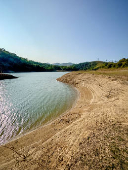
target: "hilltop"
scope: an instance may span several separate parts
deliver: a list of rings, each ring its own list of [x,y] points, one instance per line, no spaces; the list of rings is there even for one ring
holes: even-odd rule
[[[118,61],[117,63],[111,62],[97,61],[85,62],[77,64],[69,63],[56,63],[52,64],[36,62],[25,58],[20,57],[13,53],[9,52],[2,48],[0,48],[0,72],[29,72],[34,71],[38,72],[53,71],[71,71],[88,70],[93,70],[114,68],[121,68],[128,67],[128,59],[124,58]]]

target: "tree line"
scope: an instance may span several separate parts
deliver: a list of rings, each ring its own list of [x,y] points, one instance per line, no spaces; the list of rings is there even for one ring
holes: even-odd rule
[[[13,53],[11,53],[2,48],[0,48],[0,72],[29,72],[33,71],[37,72],[60,71],[70,71],[87,70],[98,70],[99,68],[103,68],[107,69],[112,68],[121,68],[128,67],[128,59],[124,58],[115,63],[113,62],[109,62],[97,61],[87,62],[76,64],[74,64],[70,66],[62,66],[54,65],[46,63],[34,62],[36,61],[29,60],[25,58],[20,57]]]

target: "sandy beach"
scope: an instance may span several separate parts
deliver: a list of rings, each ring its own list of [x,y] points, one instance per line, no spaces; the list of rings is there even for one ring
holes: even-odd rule
[[[69,84],[77,88],[80,94],[77,103],[72,109],[53,121],[35,130],[0,147],[0,170],[92,170],[115,170],[128,170],[128,80],[114,76],[101,75],[91,74],[83,72],[70,72],[57,80]]]

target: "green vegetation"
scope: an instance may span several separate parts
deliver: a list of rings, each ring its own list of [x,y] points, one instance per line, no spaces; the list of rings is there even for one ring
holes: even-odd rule
[[[112,62],[107,62],[103,64],[100,68],[108,68],[106,69],[111,68],[121,68],[128,67],[128,57],[127,59],[125,58],[124,58],[120,60],[116,63]]]
[[[13,53],[11,53],[5,50],[0,48],[0,72],[27,72],[34,71],[38,72],[47,71],[52,71],[59,70],[62,69],[58,66],[54,66],[46,63],[33,62],[35,61],[30,60],[20,57]]]
[[[102,67],[105,63],[106,62],[98,61],[93,61],[91,62],[86,62],[73,65],[77,70],[96,70]]]
[[[59,65],[55,65],[44,63],[37,62],[20,57],[13,53],[11,53],[2,48],[0,48],[0,72],[29,72],[34,71],[38,72],[51,71],[70,71],[87,70],[92,70],[105,69],[109,69],[124,68],[128,67],[128,59],[123,58],[116,63],[112,62],[108,62],[98,61],[87,62],[76,64],[70,65],[70,64],[66,66]]]
[[[74,65],[73,65],[76,69],[77,70],[91,70],[106,69],[111,69],[109,68],[113,69],[111,68],[115,69],[120,68],[124,68],[128,67],[128,57],[127,59],[125,58],[122,59],[117,62],[118,63],[110,62],[95,61],[90,62],[86,62]]]

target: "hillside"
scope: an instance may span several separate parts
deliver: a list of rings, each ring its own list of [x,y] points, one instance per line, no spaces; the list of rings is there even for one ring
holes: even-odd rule
[[[111,62],[96,61],[80,63],[79,64],[67,63],[56,63],[52,64],[36,62],[25,58],[20,57],[13,53],[11,53],[2,48],[0,48],[0,72],[29,72],[34,71],[38,72],[51,71],[70,71],[87,70],[95,70],[102,69],[117,68],[121,68],[128,67],[128,59],[124,58],[118,61],[117,63]]]
[[[30,60],[20,57],[13,53],[11,53],[7,51],[4,49],[0,48],[0,72],[23,72],[38,71],[36,72],[41,71],[52,71],[56,69],[60,69],[56,66],[56,67],[46,63],[41,63]]]
[[[86,62],[73,65],[75,66],[77,70],[96,70],[102,67],[106,62],[100,61],[94,61],[90,62]]]

